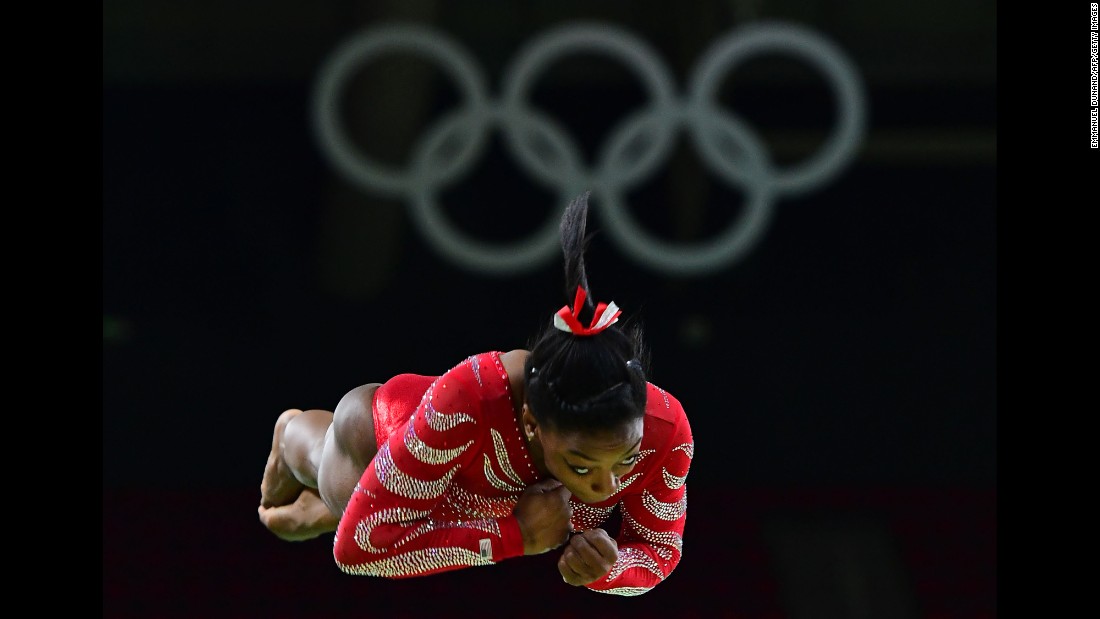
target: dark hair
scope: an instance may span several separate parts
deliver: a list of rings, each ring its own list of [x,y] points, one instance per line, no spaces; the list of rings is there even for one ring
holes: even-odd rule
[[[527,403],[539,423],[563,432],[609,429],[643,417],[645,409],[648,356],[640,324],[633,317],[620,320],[595,335],[579,336],[557,329],[549,318],[533,342],[524,369]],[[595,310],[592,292],[588,285],[584,256],[589,239],[586,235],[588,192],[571,201],[565,211],[560,224],[561,243],[564,256],[566,300],[572,306],[578,286],[584,289],[587,295],[579,317],[581,323],[588,325]]]

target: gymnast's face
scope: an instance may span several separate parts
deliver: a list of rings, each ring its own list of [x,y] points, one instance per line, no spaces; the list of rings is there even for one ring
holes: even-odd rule
[[[598,503],[606,500],[619,490],[621,481],[633,468],[638,461],[643,434],[643,421],[638,419],[604,431],[592,432],[573,431],[569,432],[559,432],[548,426],[539,424],[526,409],[523,418],[524,428],[531,440],[532,457],[537,461],[541,459],[546,473],[557,479],[579,500],[585,503]]]

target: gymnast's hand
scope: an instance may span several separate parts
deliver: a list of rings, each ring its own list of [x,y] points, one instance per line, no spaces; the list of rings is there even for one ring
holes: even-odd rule
[[[340,519],[333,514],[321,499],[316,488],[304,488],[292,504],[267,507],[262,504],[258,507],[259,518],[264,525],[278,537],[287,541],[302,541],[315,538],[325,533],[336,531]]]
[[[565,582],[574,586],[583,586],[600,579],[610,571],[618,556],[617,542],[602,528],[592,528],[576,534],[572,536],[558,561],[558,568]]]
[[[558,480],[550,478],[533,484],[525,490],[513,512],[519,523],[523,539],[525,555],[539,554],[561,546],[568,537],[571,527],[572,508],[569,502],[570,493]]]

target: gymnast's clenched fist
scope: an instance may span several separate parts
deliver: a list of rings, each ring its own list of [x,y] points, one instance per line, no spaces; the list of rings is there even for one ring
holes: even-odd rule
[[[565,582],[574,586],[583,586],[600,579],[608,573],[618,557],[618,545],[603,528],[593,528],[573,535],[566,545],[558,562],[558,568]]]

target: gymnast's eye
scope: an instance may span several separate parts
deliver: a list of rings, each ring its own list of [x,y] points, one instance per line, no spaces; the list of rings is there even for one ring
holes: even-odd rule
[[[580,475],[587,475],[590,471],[590,467],[587,467],[574,465],[563,459],[563,461],[575,474]]]
[[[622,465],[627,466],[631,466],[635,464],[638,460],[640,456],[640,453],[636,453],[621,462]]]

